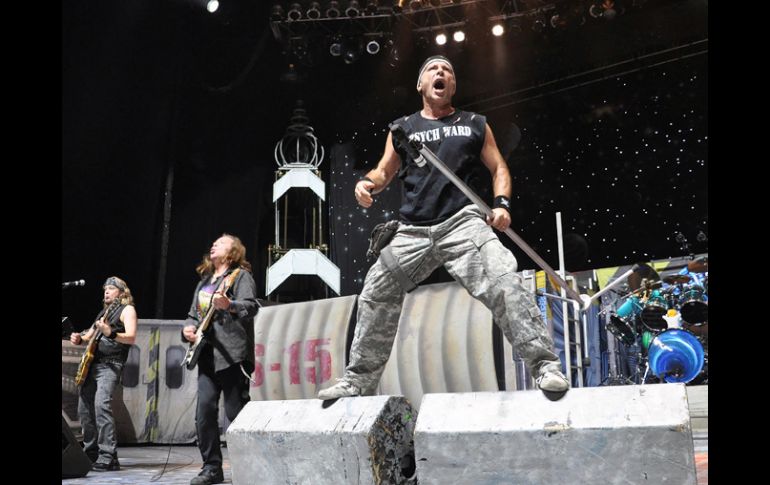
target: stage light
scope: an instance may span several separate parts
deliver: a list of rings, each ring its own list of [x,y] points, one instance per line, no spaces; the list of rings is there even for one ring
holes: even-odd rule
[[[380,45],[375,39],[371,39],[366,45],[366,52],[372,55],[377,54],[380,50]]]
[[[458,30],[453,33],[453,37],[454,41],[459,43],[464,41],[466,37],[464,32],[462,30]]]
[[[301,5],[298,3],[292,3],[289,8],[289,10],[287,14],[288,20],[293,21],[301,20],[302,16]]]
[[[378,0],[367,0],[366,7],[366,11],[369,15],[373,15],[377,13],[378,7]]]
[[[493,35],[498,37],[503,35],[504,31],[505,31],[503,25],[499,23],[496,23],[492,28],[491,30]]]
[[[207,8],[208,12],[213,13],[218,10],[219,6],[219,2],[216,0],[209,0],[207,3]]]
[[[437,34],[435,38],[435,41],[437,45],[445,45],[447,42],[447,36],[445,33],[441,32],[442,33]]]
[[[321,18],[321,8],[320,3],[316,1],[311,1],[306,14],[307,18],[315,20]]]
[[[345,11],[346,16],[351,18],[356,17],[360,14],[360,6],[358,0],[349,0],[348,5]]]
[[[327,18],[335,18],[339,17],[340,13],[339,6],[339,2],[336,0],[332,0],[328,2],[327,7],[325,13]]]
[[[401,13],[403,10],[404,6],[407,2],[409,0],[394,0],[393,2],[392,9],[393,13]]]
[[[551,16],[550,21],[550,25],[554,28],[558,29],[562,29],[566,28],[568,24],[568,20],[566,16],[562,16],[557,13]]]
[[[600,0],[593,3],[589,8],[589,14],[595,18],[603,18],[609,21],[613,20],[618,15],[624,13],[625,10],[621,3],[616,0]]]

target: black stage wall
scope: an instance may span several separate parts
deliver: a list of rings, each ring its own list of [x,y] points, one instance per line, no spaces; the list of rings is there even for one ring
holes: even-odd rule
[[[197,278],[193,269],[216,236],[228,231],[243,238],[263,297],[267,247],[272,242],[273,216],[270,193],[274,176],[273,147],[283,135],[296,100],[303,99],[316,134],[328,153],[321,169],[330,191],[331,252],[343,275],[343,294],[357,293],[368,263],[364,263],[365,237],[371,227],[397,208],[399,194],[393,189],[366,218],[354,204],[351,189],[355,179],[375,164],[382,150],[387,123],[420,107],[414,88],[417,69],[425,56],[443,51],[454,61],[459,79],[456,106],[487,115],[500,145],[506,150],[514,179],[514,228],[551,263],[555,264],[554,211],[563,211],[565,233],[571,233],[573,270],[683,255],[673,236],[679,230],[692,242],[694,252],[705,252],[704,243],[695,243],[698,231],[708,234],[707,191],[707,3],[698,1],[649,1],[610,22],[590,21],[580,28],[563,31],[549,30],[492,38],[484,25],[461,46],[424,46],[404,33],[400,61],[392,65],[386,55],[364,56],[351,66],[329,55],[290,64],[267,26],[271,2],[221,2],[220,15],[212,16],[184,1],[64,2],[62,24],[62,280],[87,279],[87,286],[64,291],[61,311],[82,329],[98,310],[103,279],[115,273],[126,279],[135,294],[140,318],[184,318]],[[533,267],[519,250],[520,269]],[[169,226],[164,228],[164,209],[169,207]],[[167,235],[167,256],[161,253]]]

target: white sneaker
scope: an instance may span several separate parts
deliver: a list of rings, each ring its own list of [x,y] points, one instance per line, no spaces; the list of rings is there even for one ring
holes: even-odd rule
[[[319,391],[317,397],[322,400],[329,400],[344,397],[361,396],[361,391],[359,388],[343,378],[341,379],[337,379],[338,382],[334,385],[328,388]]]
[[[539,388],[544,391],[555,392],[562,392],[567,391],[570,387],[569,381],[567,379],[560,371],[546,371],[537,378],[536,382]]]

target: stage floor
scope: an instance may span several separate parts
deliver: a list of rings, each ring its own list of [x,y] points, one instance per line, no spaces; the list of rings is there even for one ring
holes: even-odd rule
[[[89,472],[85,477],[61,480],[63,485],[128,484],[186,485],[200,472],[201,460],[198,448],[192,445],[185,446],[123,446],[118,448],[121,470],[113,472]],[[698,485],[708,485],[708,439],[706,434],[694,434],[695,458]],[[227,449],[223,448],[225,483],[232,483]]]

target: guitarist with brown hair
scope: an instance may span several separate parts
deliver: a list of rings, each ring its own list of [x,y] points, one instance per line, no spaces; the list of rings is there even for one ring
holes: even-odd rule
[[[249,400],[249,378],[254,369],[254,349],[253,318],[257,312],[256,287],[251,271],[251,264],[245,259],[246,250],[240,239],[233,235],[223,234],[213,244],[196,270],[201,279],[196,288],[190,310],[182,332],[183,340],[190,343],[190,349],[185,359],[185,366],[189,369],[198,368],[198,398],[196,412],[196,425],[197,439],[203,462],[202,472],[190,481],[191,485],[204,485],[224,482],[218,420],[218,407],[220,392],[224,395],[225,414],[231,422]]]
[[[92,326],[83,333],[71,333],[70,340],[73,344],[78,345],[85,342],[88,346],[81,361],[76,379],[79,383],[79,398],[78,411],[83,432],[84,450],[93,462],[92,469],[96,471],[114,471],[120,469],[116,448],[117,444],[114,419],[111,405],[112,395],[119,381],[131,346],[135,340],[137,325],[137,317],[131,293],[125,281],[115,276],[110,276],[104,283],[103,307]]]

